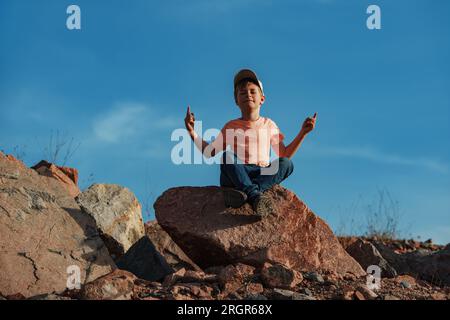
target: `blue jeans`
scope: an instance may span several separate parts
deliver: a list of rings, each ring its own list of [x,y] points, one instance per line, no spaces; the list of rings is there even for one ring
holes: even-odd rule
[[[220,176],[220,185],[223,187],[233,187],[246,193],[250,203],[260,194],[274,185],[279,184],[289,176],[292,174],[294,167],[292,161],[288,158],[283,157],[275,160],[268,166],[272,167],[277,160],[278,170],[272,175],[262,175],[260,166],[253,164],[244,164],[238,159],[234,153],[230,152],[224,152],[222,156],[222,162],[220,166],[221,173]]]

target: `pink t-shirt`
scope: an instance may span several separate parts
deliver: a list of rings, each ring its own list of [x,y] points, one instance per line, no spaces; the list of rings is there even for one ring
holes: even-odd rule
[[[255,121],[249,121],[238,119],[232,120],[226,123],[215,140],[210,144],[211,148],[215,149],[216,154],[230,146],[232,150],[243,163],[248,164],[255,164],[262,167],[267,167],[270,163],[270,147],[272,146],[279,156],[278,147],[279,143],[283,141],[284,137],[275,122],[268,118],[261,117]]]

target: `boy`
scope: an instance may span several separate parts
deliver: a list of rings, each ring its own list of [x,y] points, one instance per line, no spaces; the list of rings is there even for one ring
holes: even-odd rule
[[[234,95],[235,101],[241,112],[241,118],[229,121],[223,128],[215,140],[209,144],[198,136],[194,130],[195,117],[188,106],[185,122],[186,128],[195,144],[205,157],[211,157],[230,146],[232,152],[227,151],[223,153],[221,166],[220,183],[221,187],[227,187],[224,191],[225,205],[238,208],[248,201],[257,215],[263,217],[275,211],[270,198],[264,194],[264,191],[286,179],[293,171],[293,164],[291,159],[300,146],[306,135],[314,129],[317,117],[317,113],[305,120],[300,131],[294,140],[286,147],[283,142],[284,136],[272,120],[260,116],[260,110],[265,100],[263,85],[254,72],[248,69],[243,69],[236,74],[234,80]],[[269,164],[271,145],[279,158]]]

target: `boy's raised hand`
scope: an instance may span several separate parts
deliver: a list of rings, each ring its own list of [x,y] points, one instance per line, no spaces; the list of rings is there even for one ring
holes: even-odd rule
[[[301,130],[304,134],[306,134],[312,131],[315,127],[317,116],[317,111],[312,118],[310,117],[306,118],[306,119],[303,124]]]
[[[185,121],[185,125],[187,130],[190,134],[194,133],[194,124],[195,120],[194,113],[191,113],[190,108],[190,106],[188,106],[186,116],[184,120]]]

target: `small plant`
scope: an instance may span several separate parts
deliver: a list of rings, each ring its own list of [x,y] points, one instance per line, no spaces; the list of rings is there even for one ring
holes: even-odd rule
[[[397,239],[400,235],[399,224],[401,216],[400,215],[399,202],[392,197],[388,190],[379,189],[377,197],[372,204],[367,205],[366,228],[365,236],[372,238],[387,239]]]
[[[48,144],[43,148],[44,158],[49,162],[57,164],[61,166],[65,166],[72,157],[79,147],[80,147],[81,143],[75,143],[74,137],[68,138],[67,133],[62,133],[58,130],[56,130],[56,135],[52,130],[51,132]]]
[[[399,202],[392,197],[389,191],[386,189],[378,189],[376,198],[371,202],[365,205],[361,194],[357,200],[351,206],[343,210],[338,206],[340,219],[336,234],[341,237],[350,236],[364,236],[370,238],[377,238],[381,240],[396,239],[401,237],[400,224],[401,218]]]
[[[15,158],[19,160],[24,161],[24,160],[26,156],[26,145],[18,146],[20,145],[16,145],[13,147],[13,151],[12,153]]]

